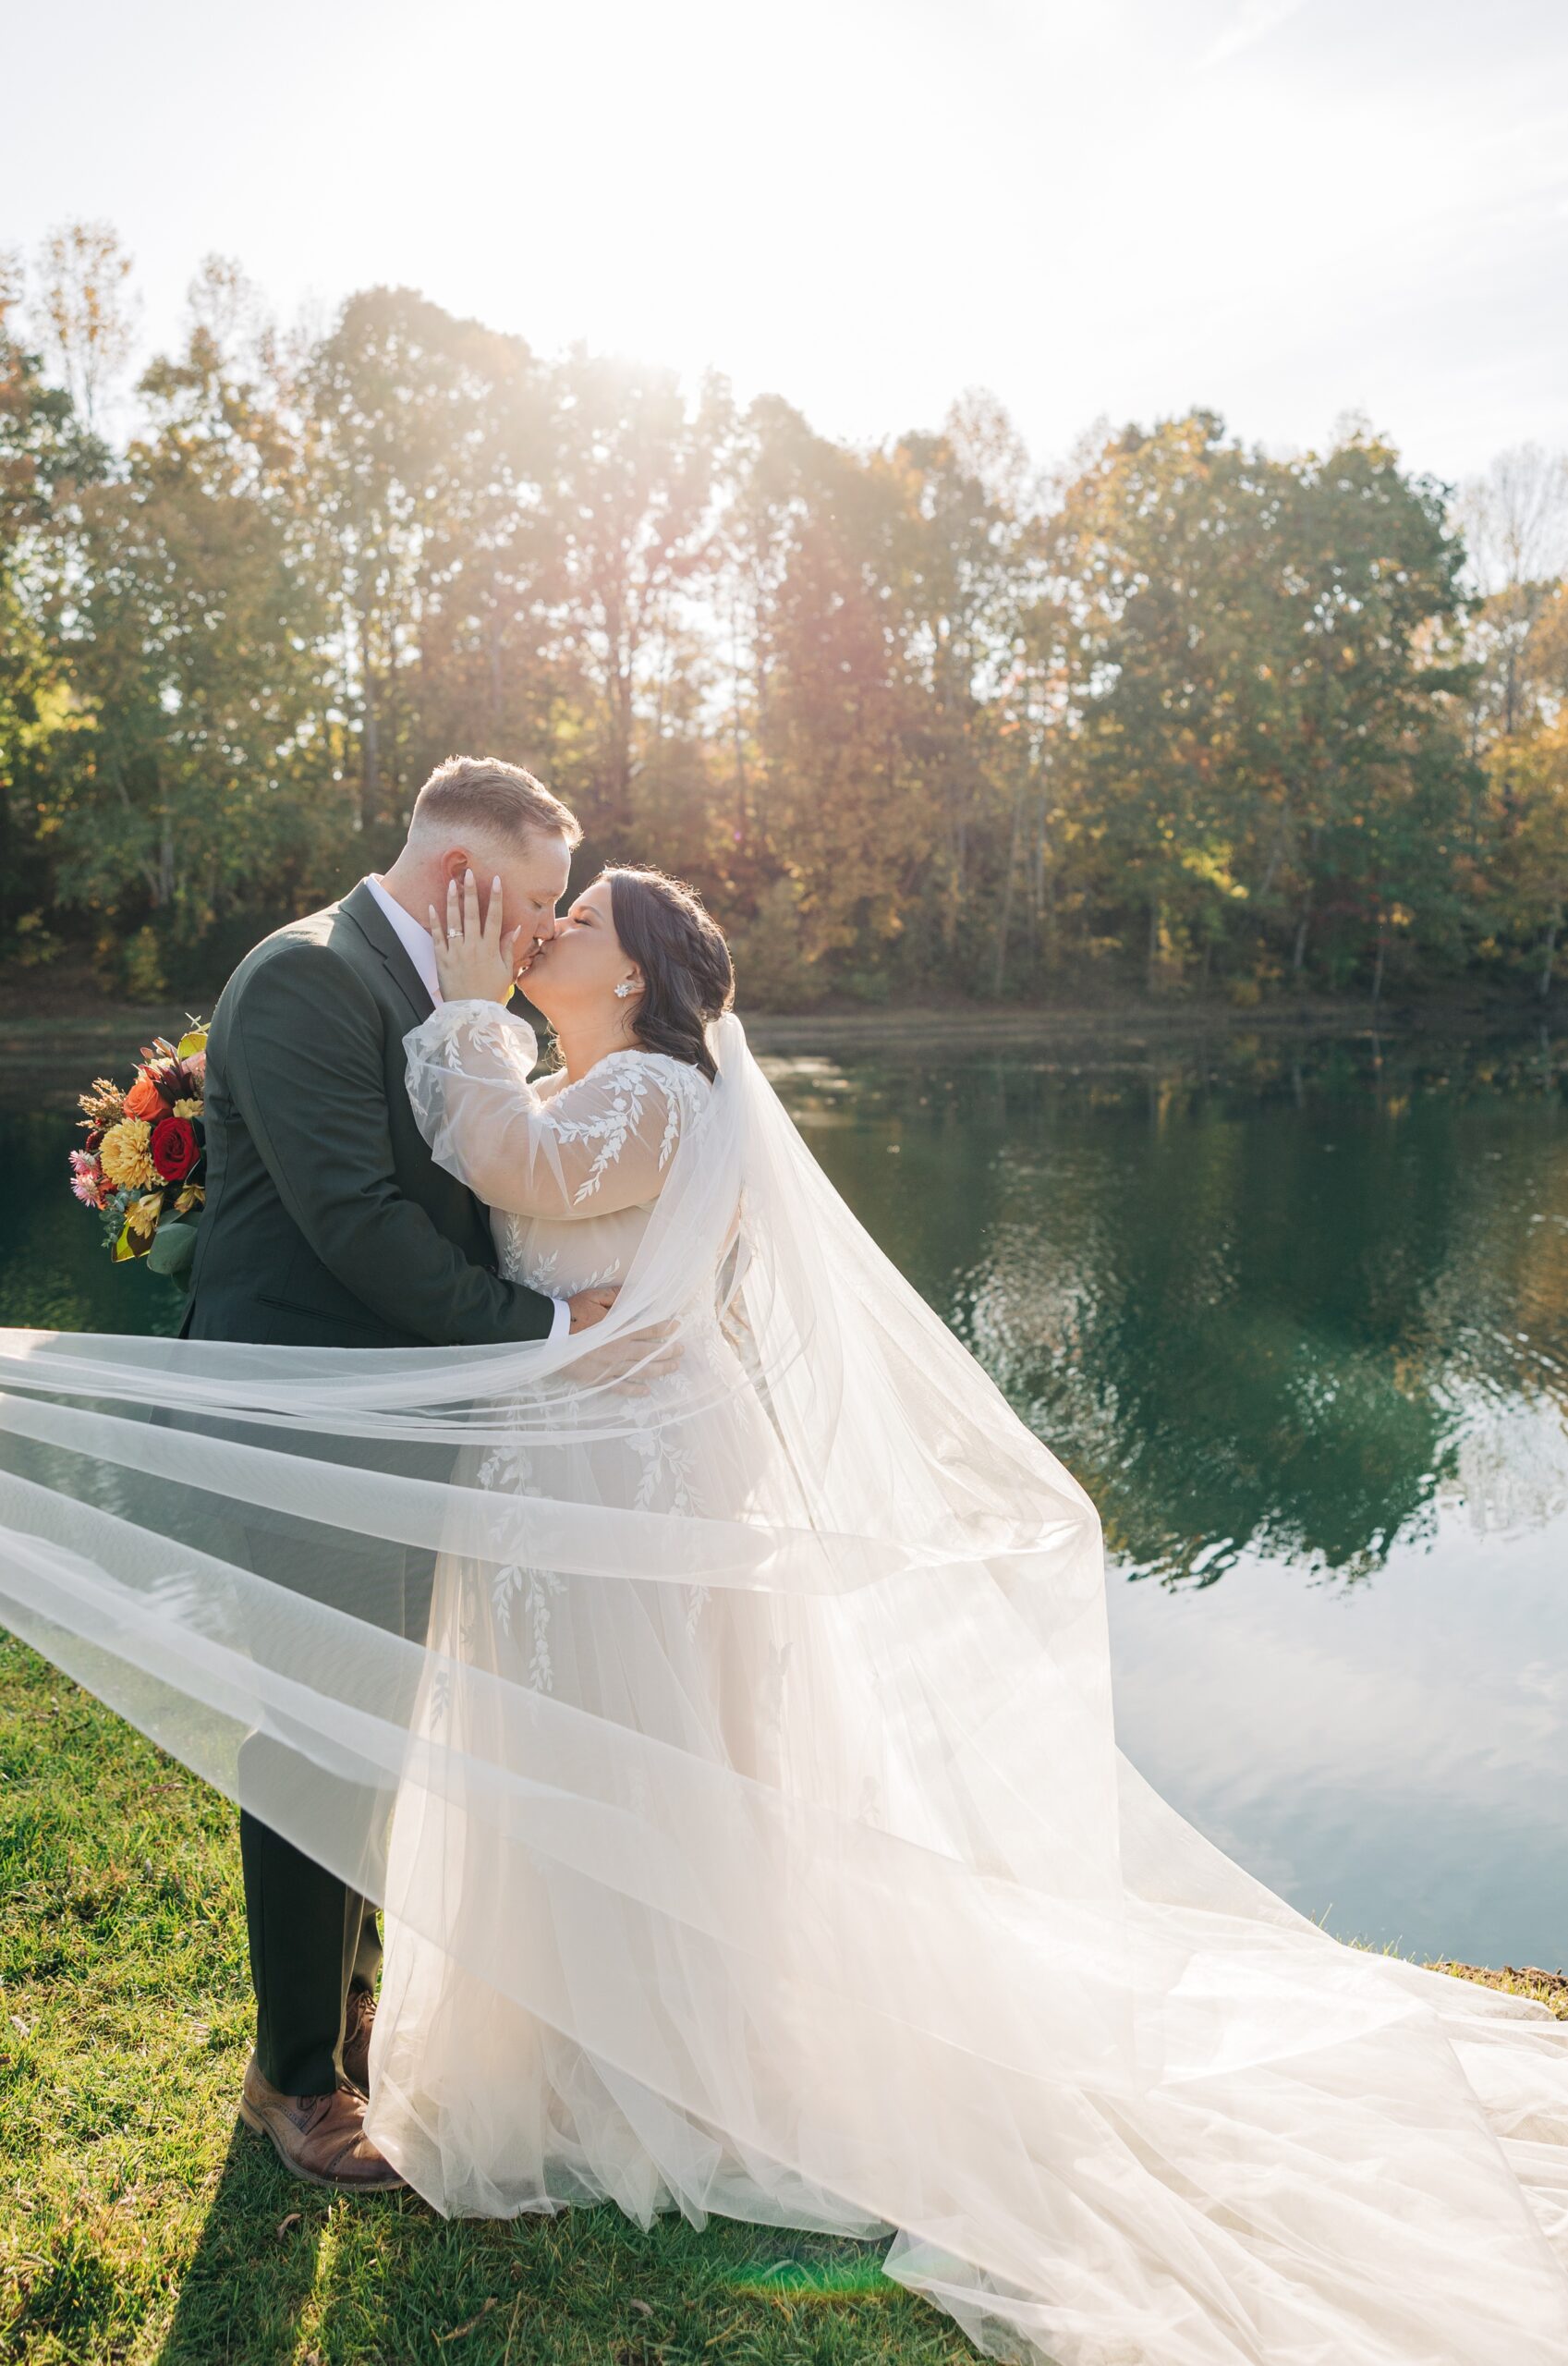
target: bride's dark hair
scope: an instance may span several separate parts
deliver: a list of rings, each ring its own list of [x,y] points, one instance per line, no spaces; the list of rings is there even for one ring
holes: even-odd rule
[[[649,866],[613,866],[601,874],[609,882],[614,933],[627,956],[641,969],[645,985],[630,1018],[635,1038],[643,1047],[688,1062],[712,1080],[717,1071],[705,1040],[705,1025],[729,1008],[734,995],[734,970],[725,938],[696,893],[685,884]]]

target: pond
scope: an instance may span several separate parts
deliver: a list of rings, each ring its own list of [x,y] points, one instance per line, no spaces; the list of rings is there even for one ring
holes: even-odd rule
[[[1118,1738],[1149,1779],[1219,1845],[1331,1931],[1414,1954],[1556,1968],[1568,1953],[1568,1044],[1227,1037],[1209,1045],[876,1046],[765,1061],[811,1149],[884,1248],[1098,1501],[1105,1525]],[[108,1266],[93,1219],[69,1199],[63,1170],[73,1131],[55,1077],[40,1111],[15,1076],[0,1091],[0,1146],[10,1185],[0,1211],[0,1322],[68,1328],[173,1330],[180,1304],[169,1284]]]

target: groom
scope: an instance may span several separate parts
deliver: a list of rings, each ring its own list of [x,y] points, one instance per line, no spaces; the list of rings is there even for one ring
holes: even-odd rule
[[[484,892],[499,878],[504,924],[536,945],[551,938],[580,830],[572,813],[525,770],[499,761],[452,757],[419,789],[404,848],[385,875],[366,877],[340,902],[276,932],[245,956],[220,997],[208,1035],[205,1110],[208,1181],[183,1335],[200,1338],[367,1348],[538,1340],[601,1320],[615,1293],[598,1289],[560,1303],[499,1277],[487,1214],[469,1190],[434,1164],[406,1098],[403,1039],[440,997],[426,915],[470,869]],[[368,2055],[381,1946],[373,1908],[250,1813],[240,1812],[240,1846],[258,2031],[240,2109],[299,2176],[362,2191],[402,2182],[363,2133]],[[399,1547],[367,1548],[367,1574],[383,1624],[415,1626],[419,1572],[406,1569]],[[282,1562],[276,1533],[247,1538],[262,1575]],[[288,1551],[286,1581],[310,1591],[309,1553]],[[252,1771],[264,1781],[266,1738],[251,1736]]]

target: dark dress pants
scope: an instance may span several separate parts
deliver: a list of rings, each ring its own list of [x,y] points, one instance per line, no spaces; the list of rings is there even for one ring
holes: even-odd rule
[[[255,2056],[263,2078],[285,2094],[307,2096],[331,2092],[338,2081],[348,1995],[355,1989],[373,1990],[383,1952],[374,1904],[247,1809],[240,1810],[239,1835],[250,1968],[257,2009]],[[291,1591],[350,1610],[368,1623],[422,1641],[427,1631],[435,1557],[392,1543],[323,1538],[282,1515],[261,1521],[249,1514],[237,1559]],[[259,1800],[276,1796],[276,1778],[297,1789],[301,1762],[278,1737],[261,1729],[246,1736],[238,1750],[240,1796]],[[310,1777],[322,1807],[337,1777],[320,1770]],[[346,1804],[346,1829],[364,1812],[358,1795]]]

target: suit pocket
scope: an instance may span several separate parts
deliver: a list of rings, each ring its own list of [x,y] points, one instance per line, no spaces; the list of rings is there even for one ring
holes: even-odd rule
[[[385,1321],[350,1291],[326,1266],[305,1239],[297,1238],[289,1256],[256,1293],[272,1306],[323,1323],[367,1331],[384,1340],[389,1328]]]
[[[323,1335],[322,1344],[334,1344],[330,1335],[346,1328],[360,1331],[379,1342],[385,1342],[389,1335],[389,1327],[346,1292],[338,1292],[330,1307],[323,1305],[319,1298],[313,1302],[300,1297],[291,1297],[282,1290],[273,1292],[258,1290],[251,1293],[256,1302],[289,1315]]]

